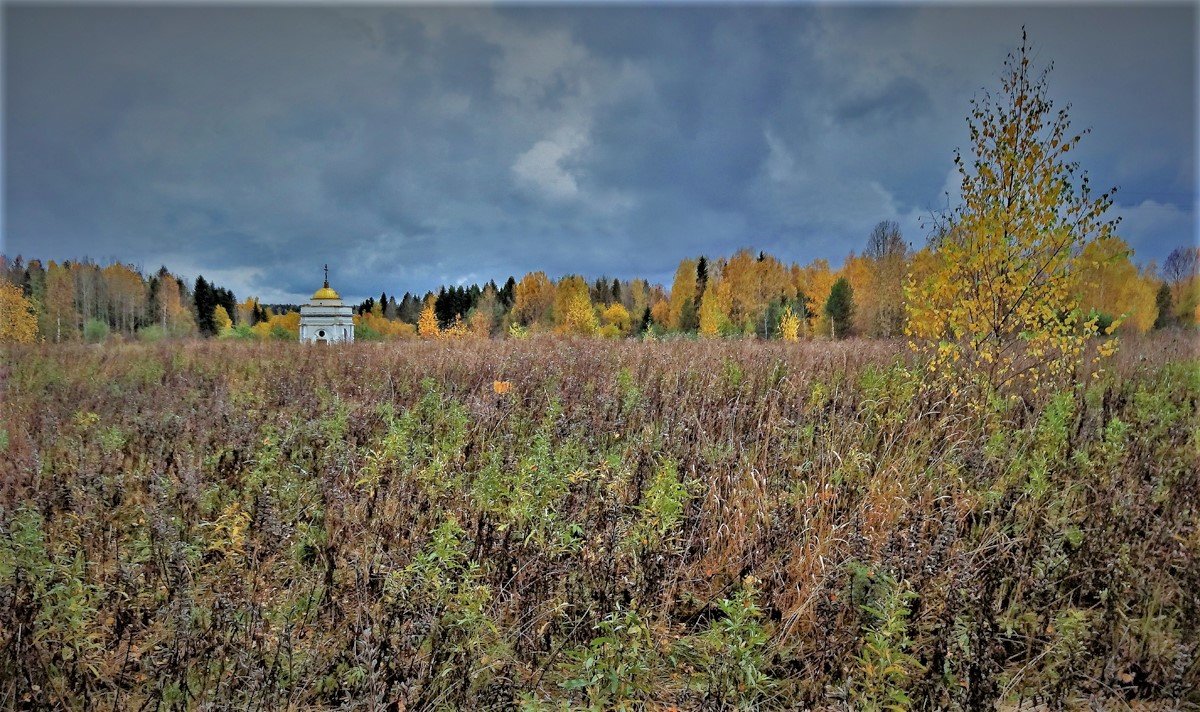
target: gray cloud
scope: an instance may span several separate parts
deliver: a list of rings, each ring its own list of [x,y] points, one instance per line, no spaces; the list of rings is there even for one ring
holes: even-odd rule
[[[1195,236],[1195,7],[1085,7],[629,6],[367,7],[33,6],[5,4],[4,252],[59,259],[87,255],[205,275],[244,294],[279,300],[304,297],[329,261],[335,282],[353,298],[543,270],[668,279],[680,257],[752,246],[805,262],[818,256],[838,263],[880,219],[899,219],[910,242],[921,243],[918,216],[945,201],[953,147],[965,145],[967,99],[998,79],[1001,61],[1026,24],[1043,60],[1053,57],[1052,94],[1072,103],[1077,125],[1095,127],[1078,156],[1098,185],[1120,184],[1124,235],[1143,259],[1158,259]]]

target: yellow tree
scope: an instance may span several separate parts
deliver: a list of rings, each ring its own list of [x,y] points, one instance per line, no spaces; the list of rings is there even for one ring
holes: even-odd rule
[[[117,323],[123,332],[130,333],[135,329],[138,315],[144,311],[146,302],[146,285],[141,275],[130,267],[117,263],[104,268],[100,271],[114,323]]]
[[[755,298],[756,304],[756,322],[760,322],[767,314],[772,305],[782,300],[788,300],[795,297],[796,292],[790,278],[790,271],[776,258],[761,252],[754,264],[757,277]]]
[[[1076,274],[1077,285],[1080,295],[1080,305],[1084,313],[1099,313],[1102,320],[1120,324],[1122,328],[1144,333],[1153,326],[1157,312],[1155,302],[1157,283],[1144,278],[1130,259],[1132,251],[1124,240],[1114,235],[1093,240],[1084,247],[1077,260],[1079,267]]]
[[[270,320],[272,327],[272,337],[290,340],[298,340],[300,331],[300,313],[297,311],[289,311],[282,314],[272,316]],[[285,337],[283,332],[287,332]]]
[[[261,321],[251,329],[260,339],[299,340],[299,328],[300,314],[296,311],[289,311],[282,314],[270,313],[266,321]]]
[[[238,303],[235,310],[237,318],[238,325],[252,325],[254,320],[254,314],[256,313],[259,303],[257,297],[248,297],[242,302]]]
[[[954,212],[936,246],[941,258],[935,270],[921,282],[911,282],[907,291],[908,332],[915,347],[926,355],[929,370],[938,377],[950,377],[952,394],[965,385],[985,391],[1007,391],[1019,383],[1030,383],[1032,392],[1070,377],[1081,362],[1085,341],[1096,334],[1095,322],[1083,317],[1073,285],[1074,255],[1091,240],[1108,236],[1114,223],[1102,218],[1111,204],[1111,191],[1093,199],[1086,176],[1066,157],[1082,138],[1072,134],[1066,109],[1054,113],[1046,91],[1046,72],[1035,78],[1030,75],[1029,47],[1024,39],[1018,52],[1007,57],[1000,95],[975,100],[968,120],[974,159],[967,164],[957,152],[954,160],[961,177],[963,204]],[[1108,355],[1114,346],[1110,341],[1100,349]]]
[[[157,295],[159,311],[159,318],[164,331],[174,336],[182,336],[194,333],[196,327],[194,318],[191,312],[184,304],[181,297],[179,282],[171,275],[164,271],[161,275]]]
[[[640,320],[650,304],[650,289],[646,280],[638,278],[631,281],[627,290],[624,290],[622,295],[631,316],[631,319]]]
[[[436,303],[436,296],[431,295],[426,301],[424,306],[419,316],[417,330],[420,337],[424,339],[436,339],[441,335],[441,331],[438,322],[435,309]]]
[[[586,335],[593,335],[597,329],[596,316],[591,302],[587,283],[580,276],[571,276],[561,279],[557,286],[553,307],[556,326],[559,333]]]
[[[897,222],[884,220],[878,223],[870,234],[863,257],[868,263],[872,275],[867,285],[861,291],[858,285],[854,285],[856,295],[862,294],[859,305],[865,317],[861,325],[864,329],[863,333],[887,337],[895,336],[902,332],[904,320],[904,300],[903,289],[908,266],[908,252]]]
[[[793,311],[790,305],[784,307],[784,309],[780,317],[779,326],[779,335],[781,339],[787,342],[796,342],[799,340],[801,321],[800,317]]]
[[[476,308],[471,311],[467,327],[470,335],[476,338],[490,338],[493,322],[492,317],[488,311],[480,308]]]
[[[603,325],[601,329],[601,335],[610,338],[617,338],[628,333],[632,322],[630,313],[620,302],[614,302],[603,309],[600,315]]]
[[[764,306],[759,303],[758,271],[754,255],[748,250],[743,249],[738,251],[720,266],[721,280],[724,284],[728,294],[727,313],[729,320],[736,329],[743,332],[752,331]]]
[[[846,260],[840,273],[849,283],[852,289],[854,306],[852,321],[854,333],[863,335],[875,335],[878,317],[882,307],[877,288],[874,262],[865,256],[857,256],[851,253]]]
[[[233,323],[227,311],[223,305],[217,305],[214,310],[213,322],[217,333],[221,334],[232,328]]]
[[[502,315],[503,308],[496,291],[490,283],[484,289],[468,317],[468,329],[472,336],[479,338],[490,338],[498,317]]]
[[[33,343],[37,338],[37,316],[32,302],[25,297],[20,287],[5,281],[0,281],[0,343]]]
[[[260,339],[299,340],[299,325],[300,313],[295,311],[290,311],[282,314],[268,313],[268,320],[262,321],[252,327],[252,332]]]
[[[772,307],[782,301],[791,299],[797,295],[791,272],[775,257],[762,253],[755,254],[743,248],[719,265],[725,296],[720,300],[723,307],[727,305],[728,321],[744,334],[758,333],[764,337],[770,337],[768,320]]]
[[[651,307],[651,317],[654,323],[663,327],[668,324],[670,313],[670,305],[666,298],[659,297],[655,299]]]
[[[461,314],[456,314],[453,320],[449,326],[441,332],[441,336],[445,338],[460,339],[465,337],[469,334],[467,325],[463,320]]]
[[[554,303],[556,290],[554,285],[542,271],[527,274],[515,285],[514,294],[513,317],[521,324],[527,326],[544,321]]]
[[[43,335],[56,342],[73,339],[78,335],[79,319],[75,306],[75,281],[69,267],[57,264],[52,261],[47,266],[42,331]]]
[[[828,300],[837,277],[831,269],[829,263],[823,259],[818,259],[798,270],[793,270],[793,283],[796,289],[806,295],[813,305],[813,313],[810,318],[815,322],[807,327],[814,333],[829,333],[829,327],[825,320],[822,307]]]
[[[701,301],[699,315],[699,333],[704,336],[717,336],[727,329],[730,322],[729,314],[730,306],[729,282],[719,276],[710,273]]]
[[[695,329],[697,325],[696,310],[697,288],[698,283],[697,268],[698,261],[694,259],[684,259],[678,266],[669,295],[669,309],[666,326],[670,329],[680,331]]]
[[[416,336],[416,332],[413,326],[406,322],[387,319],[375,310],[354,316],[354,322],[357,327],[366,327],[361,331],[356,333],[356,337],[367,341],[371,338],[388,339],[395,339],[410,338]]]

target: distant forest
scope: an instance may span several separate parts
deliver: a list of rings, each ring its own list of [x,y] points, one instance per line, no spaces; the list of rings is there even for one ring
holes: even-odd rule
[[[685,335],[772,338],[896,337],[904,331],[906,287],[935,269],[936,251],[909,249],[895,223],[883,221],[874,227],[861,254],[851,253],[838,270],[823,260],[789,265],[766,253],[741,250],[728,257],[682,259],[669,289],[640,279],[585,278],[572,274],[554,280],[541,271],[479,285],[445,286],[435,292],[387,294],[366,299],[355,307],[356,336],[361,340],[449,337],[493,338],[546,333],[623,337]],[[0,257],[0,279],[11,285],[6,300],[21,299],[21,305],[3,307],[31,313],[29,332],[46,342],[207,337],[257,339],[297,339],[299,316],[297,305],[262,304],[254,295],[242,298],[200,276],[190,283],[164,267],[147,275],[121,262],[103,266],[86,259],[58,263]],[[1113,235],[1087,244],[1077,259],[1074,281],[1083,311],[1098,315],[1102,327],[1118,319],[1122,332],[1141,332],[1171,326],[1195,326],[1200,319],[1200,247],[1176,248],[1162,265],[1136,266],[1130,246]]]

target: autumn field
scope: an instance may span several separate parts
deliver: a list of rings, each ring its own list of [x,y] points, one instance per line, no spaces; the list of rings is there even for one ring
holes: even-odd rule
[[[1178,331],[1124,340],[1102,374],[1071,390],[966,409],[921,382],[901,342],[855,340],[793,343],[750,341],[605,342],[550,339],[359,344],[336,348],[221,341],[95,346],[14,346],[3,351],[0,492],[0,708],[725,709],[992,709],[997,703],[1121,709],[1139,699],[1172,709],[1200,703],[1200,369],[1193,337]]]

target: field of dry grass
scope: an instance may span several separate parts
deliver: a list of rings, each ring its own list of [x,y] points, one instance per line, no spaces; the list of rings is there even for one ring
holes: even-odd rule
[[[1170,335],[1126,342],[1100,380],[1040,400],[969,411],[922,387],[899,343],[855,340],[837,343],[532,341],[371,344],[321,349],[292,344],[201,343],[11,348],[0,357],[0,708],[161,708],[642,709],[990,709],[996,704],[1066,706],[1153,700],[1175,706],[1200,703],[1200,371],[1194,340]]]

